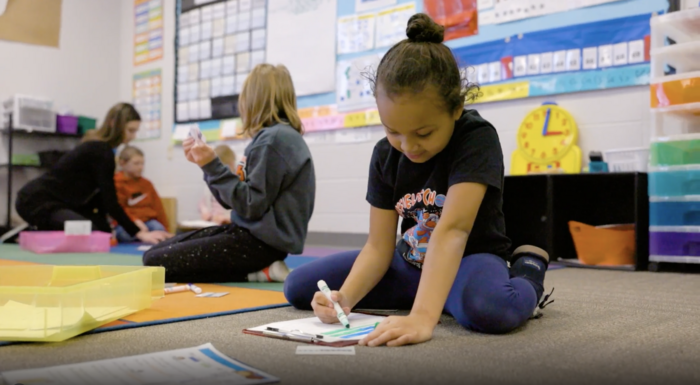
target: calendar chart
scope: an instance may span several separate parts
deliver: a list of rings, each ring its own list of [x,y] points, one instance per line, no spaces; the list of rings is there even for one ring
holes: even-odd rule
[[[181,123],[234,117],[238,116],[238,96],[251,69],[266,60],[267,8],[267,0],[236,0],[220,1],[182,0],[178,14],[177,65],[175,98],[176,96],[176,122]]]

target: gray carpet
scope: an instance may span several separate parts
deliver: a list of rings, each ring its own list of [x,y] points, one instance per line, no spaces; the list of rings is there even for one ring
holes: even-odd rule
[[[311,314],[287,308],[85,336],[55,344],[28,344],[0,347],[0,370],[6,370],[72,363],[188,347],[211,342],[225,354],[280,377],[284,384],[499,384],[700,384],[700,275],[658,273],[601,271],[569,268],[550,272],[546,284],[548,288],[554,286],[556,302],[548,307],[543,318],[530,321],[525,327],[508,335],[482,335],[465,331],[447,316],[436,329],[433,340],[421,345],[399,348],[357,348],[357,356],[295,356],[297,343],[244,335],[241,329],[279,320],[307,317]]]

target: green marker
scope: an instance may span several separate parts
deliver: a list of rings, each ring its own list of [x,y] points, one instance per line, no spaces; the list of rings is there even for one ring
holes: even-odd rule
[[[338,303],[332,300],[331,296],[331,292],[324,280],[320,280],[317,285],[321,291],[328,299],[328,300],[332,302],[338,318],[345,328],[351,328],[347,317],[341,307]]]

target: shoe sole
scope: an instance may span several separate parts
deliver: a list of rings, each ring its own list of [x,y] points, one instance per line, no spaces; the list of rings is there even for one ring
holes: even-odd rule
[[[547,263],[549,262],[549,254],[544,250],[538,247],[530,245],[522,245],[515,249],[512,255],[515,256],[525,253],[529,253],[537,255],[545,259],[546,259]]]

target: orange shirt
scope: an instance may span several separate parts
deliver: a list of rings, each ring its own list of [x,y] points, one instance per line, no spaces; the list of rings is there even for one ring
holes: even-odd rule
[[[127,214],[133,220],[140,220],[144,222],[155,219],[163,225],[167,226],[167,218],[160,198],[151,182],[145,178],[128,178],[122,171],[115,174],[114,180],[119,203]]]

